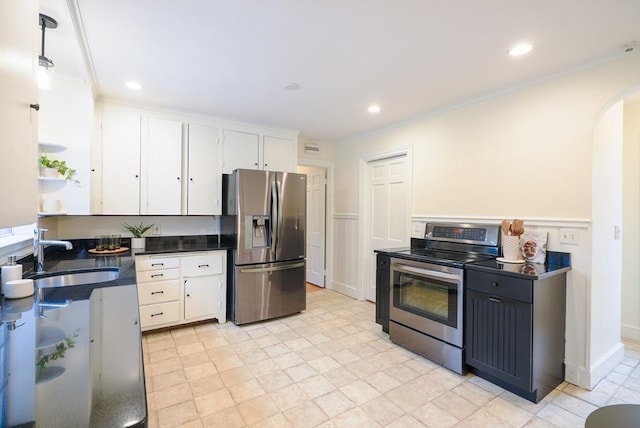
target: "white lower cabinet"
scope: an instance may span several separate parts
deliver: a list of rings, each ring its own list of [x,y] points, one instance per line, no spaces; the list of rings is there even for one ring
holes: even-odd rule
[[[140,311],[141,331],[216,318],[220,324],[226,322],[226,250],[214,251],[136,256],[136,273]]]

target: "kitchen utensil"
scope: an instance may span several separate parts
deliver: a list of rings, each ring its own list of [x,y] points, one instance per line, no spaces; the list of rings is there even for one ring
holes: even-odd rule
[[[513,222],[513,231],[512,229],[513,234],[519,236],[523,234],[524,232],[524,226],[523,228],[524,221],[520,219],[514,219]]]
[[[510,222],[507,220],[503,220],[501,224],[501,227],[503,234],[508,235],[510,234]]]

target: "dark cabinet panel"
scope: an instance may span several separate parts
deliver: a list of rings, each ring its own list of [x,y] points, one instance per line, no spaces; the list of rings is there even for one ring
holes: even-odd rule
[[[510,383],[522,388],[530,389],[531,383],[531,336],[532,318],[531,305],[513,300],[495,297],[488,294],[467,290],[467,297],[466,362]]]
[[[382,325],[382,331],[389,333],[389,318],[390,296],[390,257],[382,254],[378,254],[377,257],[376,282],[376,323]]]

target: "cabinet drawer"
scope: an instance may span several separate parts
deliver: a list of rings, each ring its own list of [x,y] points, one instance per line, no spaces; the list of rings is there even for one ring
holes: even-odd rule
[[[181,263],[183,277],[189,277],[220,274],[223,273],[224,265],[224,252],[219,252],[221,253],[206,254],[195,256],[183,257]]]
[[[175,257],[155,257],[144,256],[140,257],[136,257],[135,263],[137,271],[144,271],[164,269],[176,268],[180,267],[180,262],[179,258]]]
[[[162,270],[150,271],[136,271],[136,279],[138,284],[148,282],[153,282],[167,280],[171,280],[178,279],[180,274],[180,269],[166,269]]]
[[[173,302],[169,302],[142,306],[140,308],[140,320],[142,329],[158,325],[177,323],[179,322],[179,304],[178,300]]]
[[[466,270],[466,275],[465,288],[493,295],[521,301],[529,303],[533,302],[533,280],[515,278],[503,275],[489,273],[469,270]]]
[[[138,292],[139,304],[142,305],[160,303],[179,299],[179,279],[172,280],[151,282],[138,284]]]

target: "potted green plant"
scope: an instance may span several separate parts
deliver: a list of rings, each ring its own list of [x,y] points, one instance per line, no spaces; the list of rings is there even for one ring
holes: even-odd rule
[[[66,161],[63,161],[55,159],[49,159],[46,154],[42,154],[39,159],[39,163],[42,169],[41,175],[45,177],[61,177],[76,184],[80,184],[78,180],[74,178],[77,171],[73,169],[66,165]]]
[[[134,236],[131,240],[131,248],[145,248],[144,234],[154,226],[154,224],[146,225],[145,226],[142,222],[138,225],[132,225],[125,223],[122,226]]]

